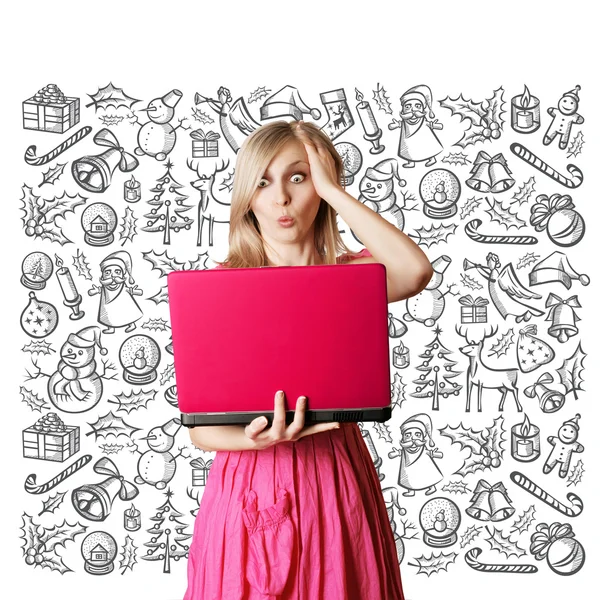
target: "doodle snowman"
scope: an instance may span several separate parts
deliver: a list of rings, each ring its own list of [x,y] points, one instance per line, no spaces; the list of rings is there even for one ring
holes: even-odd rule
[[[137,134],[138,146],[134,151],[137,156],[147,155],[151,156],[162,162],[172,150],[176,141],[176,130],[181,124],[176,127],[171,126],[171,122],[174,117],[174,109],[183,94],[178,90],[173,89],[161,98],[152,99],[147,108],[139,110],[146,111],[150,121],[142,126]]]
[[[101,376],[96,372],[95,349],[96,344],[100,349],[100,355],[107,355],[107,350],[100,344],[100,328],[96,326],[91,326],[70,334],[60,350],[60,359],[56,372],[50,376],[48,384],[48,394],[53,405],[64,412],[73,413],[84,412],[94,407],[99,401],[102,395],[103,388]]]
[[[173,478],[176,470],[176,459],[181,453],[174,456],[170,451],[174,444],[174,437],[182,425],[180,419],[173,418],[162,426],[152,428],[146,437],[140,439],[146,440],[151,449],[141,454],[137,465],[139,475],[135,477],[134,481],[139,484],[147,483],[153,485],[160,490],[164,489],[169,481]]]
[[[406,301],[407,312],[404,316],[404,320],[411,321],[415,320],[425,324],[427,327],[432,327],[442,314],[445,307],[445,301],[444,297],[447,292],[442,293],[439,289],[443,281],[443,274],[450,264],[451,258],[443,254],[431,263],[434,270],[434,274],[424,290]]]

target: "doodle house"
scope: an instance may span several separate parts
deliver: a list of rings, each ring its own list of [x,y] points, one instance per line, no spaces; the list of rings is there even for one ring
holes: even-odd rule
[[[108,223],[101,215],[97,215],[91,222],[89,228],[89,233],[102,233],[100,234],[108,233]]]
[[[23,102],[23,128],[58,133],[63,133],[80,122],[80,107],[79,98],[66,97],[55,84],[49,84],[42,88],[32,97]]]

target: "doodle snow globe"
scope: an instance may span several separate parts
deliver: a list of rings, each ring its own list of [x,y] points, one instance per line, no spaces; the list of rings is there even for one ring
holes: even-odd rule
[[[124,369],[123,377],[126,382],[139,385],[147,384],[153,382],[157,377],[156,369],[160,361],[161,352],[158,345],[151,337],[140,334],[132,336],[124,341],[120,349],[119,354],[120,362]]]
[[[420,524],[423,530],[423,541],[428,545],[434,548],[452,546],[457,540],[457,531],[461,521],[460,512],[456,504],[447,498],[437,497],[430,500],[423,505],[419,515]]]
[[[51,276],[53,272],[53,263],[49,256],[43,252],[37,251],[27,255],[23,261],[22,266],[22,272],[21,283],[30,289],[37,290],[44,289],[48,280]]]
[[[422,179],[420,183],[419,192],[424,204],[423,212],[427,216],[434,218],[441,219],[450,217],[456,214],[457,210],[456,204],[460,196],[461,188],[460,183],[456,175],[449,170],[440,168],[429,171]]]
[[[96,531],[89,534],[83,541],[81,547],[81,552],[85,562],[85,571],[91,574],[102,575],[110,573],[114,568],[114,562],[117,552],[117,544],[115,539],[109,533],[102,531]]]
[[[84,238],[86,243],[93,246],[105,246],[111,244],[114,240],[114,232],[117,226],[117,216],[115,210],[108,204],[97,202],[87,207],[83,212],[81,218],[81,224],[84,231]]]

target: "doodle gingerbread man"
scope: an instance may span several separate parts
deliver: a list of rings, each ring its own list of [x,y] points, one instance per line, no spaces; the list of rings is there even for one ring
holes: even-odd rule
[[[584,446],[577,441],[579,430],[579,426],[577,422],[580,418],[580,414],[576,414],[574,418],[564,422],[558,432],[558,438],[555,436],[549,436],[548,441],[553,447],[544,465],[543,470],[545,474],[551,472],[558,462],[560,463],[559,474],[560,478],[565,478],[569,470],[572,453],[580,453],[584,451]]]
[[[570,137],[571,129],[573,124],[583,124],[584,118],[577,113],[579,105],[579,98],[578,93],[581,88],[578,84],[574,89],[563,94],[558,103],[558,107],[552,107],[548,108],[548,112],[553,118],[544,136],[543,141],[543,145],[549,145],[557,135],[560,135],[559,146],[562,150],[566,149]]]

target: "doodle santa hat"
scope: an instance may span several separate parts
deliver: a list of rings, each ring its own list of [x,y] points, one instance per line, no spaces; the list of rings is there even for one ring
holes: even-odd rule
[[[131,274],[132,264],[131,256],[125,251],[116,251],[106,257],[100,264],[101,271],[108,266],[120,266],[127,275],[129,283],[133,285],[134,280]]]
[[[78,348],[90,348],[96,345],[100,348],[100,355],[107,355],[107,349],[102,346],[100,342],[100,327],[96,326],[90,326],[80,330],[79,332],[70,334],[67,339],[67,342]]]
[[[398,169],[398,162],[396,158],[390,158],[382,161],[375,166],[366,169],[365,176],[372,180],[379,181],[386,181],[390,180],[394,177],[399,181],[401,186],[404,180],[400,177]]]
[[[569,258],[562,252],[556,251],[535,265],[529,275],[529,281],[531,286],[538,285],[545,283],[556,282],[562,283],[567,289],[571,289],[572,280],[578,280],[583,286],[587,286],[590,281],[589,277],[584,274],[578,274],[569,263]]]
[[[427,437],[431,439],[432,427],[432,423],[430,417],[425,413],[421,413],[412,416],[401,425],[400,429],[402,434],[406,429],[417,427],[420,428]]]
[[[582,86],[576,85],[574,89],[564,93],[562,97],[569,97],[573,98],[576,102],[579,102],[579,98],[578,93],[580,91],[581,87]]]
[[[260,109],[260,114],[261,120],[285,116],[291,116],[298,120],[303,120],[303,114],[309,114],[313,119],[317,120],[321,117],[321,113],[318,108],[311,108],[306,105],[300,97],[298,90],[294,86],[287,85],[266,99],[263,105]]]
[[[563,423],[563,426],[567,425],[571,426],[578,431],[579,431],[579,425],[577,421],[580,419],[581,416],[578,412],[573,418],[568,420]]]
[[[401,104],[403,104],[409,100],[420,100],[429,111],[429,118],[433,119],[435,115],[432,110],[432,93],[429,87],[425,85],[417,85],[406,91],[400,99]]]

